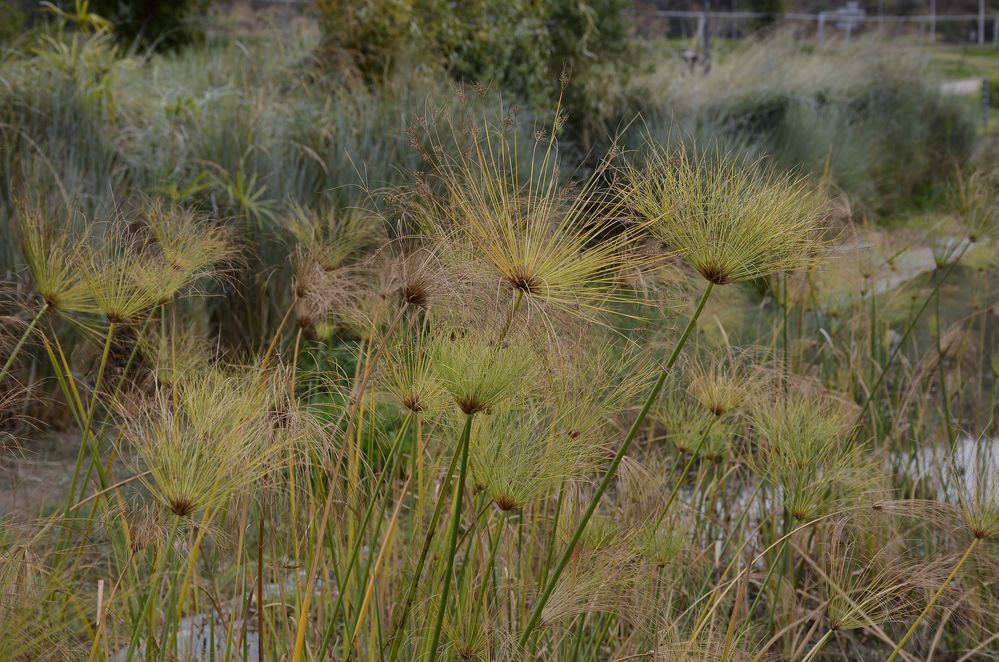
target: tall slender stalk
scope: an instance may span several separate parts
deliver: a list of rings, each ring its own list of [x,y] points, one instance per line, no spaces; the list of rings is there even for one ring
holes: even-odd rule
[[[901,349],[914,329],[917,322],[944,282],[954,270],[964,253],[963,249],[935,284],[932,290],[911,318],[901,337],[882,368],[875,382],[868,393],[856,418],[857,428],[868,411],[890,368]]]
[[[335,487],[339,475],[346,446],[350,444],[353,438],[358,410],[366,385],[380,356],[384,343],[381,343],[359,379],[352,387],[352,402],[348,403],[347,428],[344,436],[345,446],[338,454],[337,461],[330,479],[327,483],[327,492],[320,522],[317,532],[313,558],[310,564],[305,592],[300,610],[292,658],[292,662],[298,662],[304,653],[304,642],[313,593],[313,587],[318,569],[321,548],[325,537],[334,501]],[[386,340],[390,338],[406,309],[404,304],[386,329]]]
[[[11,352],[0,371],[0,383],[2,383],[8,372],[26,341],[37,324],[48,309],[49,305],[46,301],[29,324]]]
[[[788,276],[786,272],[782,274],[782,344],[783,360],[782,373],[782,387],[786,395],[789,388],[789,374],[790,364],[789,339],[788,316]]]
[[[395,475],[401,452],[401,447],[410,421],[414,415],[411,411],[405,418],[400,428],[396,434],[396,439],[389,452],[385,467],[372,491],[367,508],[360,523],[360,529],[366,530],[383,486]],[[320,656],[325,655],[327,647],[335,629],[336,617],[341,608],[346,590],[339,590],[336,601],[319,649]],[[345,587],[350,580],[363,544],[363,538],[359,535],[351,550],[347,565],[340,576],[338,585]],[[388,501],[382,507],[383,513]],[[376,537],[378,530],[380,526],[376,528]]]
[[[766,592],[766,590],[777,567],[781,562],[788,548],[790,538],[785,538],[773,562],[769,566],[766,574],[751,605],[747,611],[746,618],[743,624],[743,630],[748,628],[756,609]]]
[[[833,633],[832,629],[826,631],[824,635],[820,638],[812,648],[805,656],[801,662],[810,662],[821,650]]]
[[[692,452],[673,488],[666,502],[661,509],[656,521],[654,529],[659,527],[668,513],[692,466],[712,429],[716,419],[712,418],[709,422]]]
[[[455,452],[460,454],[459,472],[455,490],[454,502],[452,506],[452,519],[449,532],[448,546],[442,591],[430,641],[429,653],[432,660],[436,658],[443,622],[447,607],[447,602],[450,592],[454,563],[457,547],[457,542],[460,525],[463,496],[466,480],[471,430],[474,414],[466,414],[464,427],[459,445]]]
[[[552,573],[548,579],[534,606],[527,623],[518,640],[518,645],[522,647],[526,646],[534,630],[539,624],[544,607],[553,592],[561,574],[567,565],[581,536],[603,495],[609,487],[624,456],[637,435],[649,411],[659,395],[667,377],[677,361],[713,289],[713,284],[709,281],[697,305],[673,351],[660,373],[642,408],[632,424],[626,436],[607,469]]]
[[[136,621],[125,657],[126,662],[131,660],[138,644],[140,634],[142,630],[141,623],[151,607],[154,591],[161,580],[166,567],[172,563],[174,542],[180,525],[180,517],[174,516],[172,522],[168,537],[160,555],[157,560],[154,572],[150,576],[145,597],[136,616]]]
[[[948,439],[948,447],[952,454],[956,443],[956,435],[952,422],[950,408],[950,396],[948,390],[944,363],[945,355],[942,343],[943,328],[940,307],[940,294],[938,290],[935,295],[935,309],[936,339],[938,378],[940,383],[940,394],[944,418],[943,422]]]
[[[256,588],[257,594],[258,638],[258,662],[264,662],[265,640],[265,620],[263,580],[264,568],[264,548],[265,526],[267,511],[265,502],[261,498],[258,515],[257,568],[257,583]]]
[[[981,539],[975,536],[958,562],[944,581],[898,643],[885,662],[893,662],[899,655],[902,649],[915,633],[918,626],[929,613],[944,591],[954,579]]]
[[[498,340],[498,343],[503,341],[507,335],[518,310],[521,304],[523,296],[523,290],[517,289],[514,300],[510,311],[501,330]]]
[[[485,603],[485,598],[490,581],[494,576],[495,561],[500,542],[504,534],[507,517],[507,511],[500,510],[495,528],[488,558],[486,564],[482,586],[477,595],[475,602],[472,618],[472,623],[477,621],[482,608]],[[495,587],[498,589],[500,579],[496,578]]]
[[[402,634],[414,601],[417,589],[442,510],[445,500],[442,494],[438,499],[434,511],[428,524],[428,530],[421,551],[403,606],[403,610],[398,623],[394,628],[391,636],[392,646],[389,653],[388,662],[394,662],[403,640]],[[451,480],[459,460],[459,453],[454,453],[442,484],[445,487]]]
[[[78,419],[82,436],[81,444],[72,477],[68,500],[65,509],[64,516],[68,517],[70,509],[77,498],[77,488],[85,451],[89,449],[91,453],[90,467],[96,467],[101,478],[101,489],[107,488],[103,476],[103,468],[91,427],[93,416],[96,411],[98,396],[102,383],[109,356],[115,328],[115,322],[109,322],[102,353],[97,376],[91,400],[85,412],[68,365],[55,367],[63,373],[67,384],[71,389],[77,403],[77,408],[82,417]],[[66,392],[67,401],[72,405],[73,401],[70,397],[70,392]],[[60,357],[65,362],[60,346]],[[64,372],[60,369],[65,366]]]

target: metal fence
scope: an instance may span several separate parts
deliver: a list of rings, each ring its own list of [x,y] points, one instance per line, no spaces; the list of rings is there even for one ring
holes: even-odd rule
[[[874,15],[839,10],[819,13],[786,13],[779,17],[781,22],[803,36],[811,36],[821,43],[830,40],[850,41],[854,36],[874,32],[889,38],[919,38],[932,42],[969,43],[988,44],[999,49],[999,14],[952,14],[895,16],[891,15]],[[746,11],[690,11],[653,9],[639,4],[635,11],[642,35],[678,38],[701,36],[708,25],[712,36],[734,38],[746,37],[766,25],[770,25],[778,18],[771,14]]]

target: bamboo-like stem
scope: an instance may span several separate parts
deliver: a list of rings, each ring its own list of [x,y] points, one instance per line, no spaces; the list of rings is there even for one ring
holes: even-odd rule
[[[373,568],[370,573],[351,638],[351,650],[356,647],[360,632],[363,626],[378,575],[393,541],[398,527],[398,522],[405,500],[400,498],[396,504],[389,525],[389,530],[375,559]],[[411,474],[402,485],[401,492],[405,493],[412,478]],[[395,467],[393,463],[393,473]]]
[[[282,318],[261,361],[261,367],[267,366],[277,347],[284,327],[295,308],[295,302],[293,301]]]
[[[264,567],[264,547],[265,525],[267,511],[265,503],[262,498],[259,507],[259,513],[257,551],[257,578],[256,590],[257,594],[258,640],[258,662],[264,662],[265,640],[265,628],[263,579]]]
[[[907,642],[912,638],[918,626],[929,613],[944,591],[954,579],[981,539],[975,536],[958,562],[910,627],[885,662],[892,662],[896,659]]]
[[[289,390],[289,397],[293,399],[295,398],[296,381],[301,340],[303,332],[303,328],[299,326],[296,333],[291,360],[291,367],[288,386]]]
[[[476,622],[485,603],[485,598],[490,580],[494,574],[495,561],[500,542],[505,530],[507,515],[506,511],[500,510],[497,523],[495,529],[491,546],[484,573],[484,579],[481,587],[476,597],[473,611],[472,622]]]
[[[940,394],[944,418],[943,422],[948,439],[949,451],[953,454],[956,442],[956,434],[953,428],[950,409],[950,396],[948,390],[944,362],[945,356],[942,341],[943,328],[940,307],[940,294],[937,290],[935,297],[936,343],[938,376],[940,385]]]
[[[416,496],[418,507],[414,509],[414,516],[413,531],[417,531],[421,530],[423,514],[422,505],[424,502],[426,486],[425,483],[425,476],[423,440],[423,420],[420,412],[414,412],[415,434],[413,449],[416,473]]]
[[[384,485],[394,476],[401,452],[401,448],[409,422],[414,417],[411,411],[404,419],[402,424],[396,435],[396,440],[390,450],[386,468],[382,472],[373,490],[366,510],[360,522],[360,529],[366,530],[374,510],[379,495]],[[363,546],[363,538],[358,536],[351,550],[347,564],[337,583],[343,587],[349,582]],[[329,641],[333,636],[336,616],[339,612],[343,603],[345,590],[340,590],[338,594],[337,600],[332,610],[332,615],[321,643],[319,650],[321,656],[325,654]]]
[[[136,649],[141,631],[141,622],[145,617],[151,605],[153,592],[161,579],[168,559],[172,559],[174,543],[180,523],[180,518],[174,516],[166,543],[157,561],[155,570],[150,577],[145,597],[136,617],[136,623],[125,656],[126,662],[132,659],[132,656]]]
[[[752,603],[747,611],[746,618],[743,624],[743,630],[749,627],[752,617],[764,594],[777,567],[783,559],[789,544],[790,538],[784,538],[783,542],[773,562],[769,566],[763,581]],[[778,584],[778,592],[780,587]]]
[[[789,343],[788,312],[788,277],[786,272],[782,276],[782,302],[781,306],[782,312],[782,350],[783,354],[782,377],[782,387],[785,394],[789,391],[789,364],[790,360]]]
[[[511,309],[507,317],[497,342],[500,343],[504,340],[510,329],[514,318],[521,304],[523,296],[523,290],[518,289],[515,296]]]
[[[468,458],[471,431],[474,414],[466,414],[464,427],[459,445],[455,452],[460,455],[459,472],[455,490],[454,502],[452,506],[452,519],[449,532],[448,546],[442,591],[430,641],[429,653],[431,661],[436,658],[443,622],[447,607],[447,602],[450,592],[454,563],[457,547],[457,542],[460,525],[463,496],[467,472]]]
[[[682,349],[689,337],[713,289],[713,284],[709,281],[698,303],[672,353],[660,373],[642,408],[632,424],[626,436],[606,471],[560,558],[537,600],[526,625],[519,638],[518,644],[522,647],[526,646],[534,630],[539,624],[544,607],[554,590],[559,578],[569,561],[580,538],[602,497],[609,487],[624,456],[637,435],[649,411],[659,395],[667,377],[679,358]]]
[[[110,322],[107,331],[97,377],[91,402],[80,424],[83,439],[73,474],[67,503],[64,515],[68,516],[70,508],[77,498],[76,492],[83,461],[84,452],[88,447],[88,441],[95,445],[91,450],[93,456],[98,454],[90,428],[90,424],[97,405],[98,395],[110,352],[115,326],[115,322]],[[96,464],[98,470],[102,475],[102,465],[98,458],[91,457],[92,465]],[[67,369],[66,374],[69,380],[73,379],[71,374]],[[77,407],[81,409],[80,413],[84,414],[82,410],[82,400]],[[107,487],[102,481],[101,490]]]

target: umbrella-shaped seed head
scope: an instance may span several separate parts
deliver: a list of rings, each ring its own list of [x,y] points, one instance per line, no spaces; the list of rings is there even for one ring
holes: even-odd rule
[[[772,273],[793,271],[813,264],[819,244],[818,233],[825,219],[825,198],[805,180],[777,172],[760,161],[746,165],[723,155],[692,154],[685,148],[654,150],[643,170],[632,168],[632,184],[625,194],[636,214],[649,224],[652,234],[670,249],[677,252],[706,280],[717,285],[759,278]]]
[[[505,343],[498,346],[475,334],[445,334],[438,339],[434,353],[434,368],[440,382],[464,414],[473,414],[487,412],[513,397],[526,383],[534,358],[525,347],[517,343]]]

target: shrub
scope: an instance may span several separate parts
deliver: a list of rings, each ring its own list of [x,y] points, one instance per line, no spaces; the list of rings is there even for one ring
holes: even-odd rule
[[[958,101],[941,96],[918,61],[898,59],[873,43],[860,43],[851,53],[810,52],[780,34],[718,59],[709,76],[693,77],[679,75],[680,63],[663,67],[662,76],[639,82],[647,126],[661,142],[687,137],[702,145],[721,144],[725,150],[744,153],[753,158],[765,155],[784,168],[819,174],[828,172],[833,184],[862,206],[883,211],[899,207],[969,157],[975,133],[974,121]]]
[[[5,44],[12,41],[16,38],[21,35],[27,24],[27,15],[25,11],[13,3],[6,3],[0,6],[0,44]]]
[[[411,28],[421,11],[412,0],[317,0],[316,7],[325,50],[339,59],[349,61],[365,81],[371,82],[383,78],[395,65],[401,55],[409,49],[418,49],[421,45],[420,35],[411,33]]]
[[[346,63],[371,85],[386,79],[401,62],[445,69],[456,80],[493,85],[539,107],[547,107],[561,91],[559,81],[563,71],[570,74],[574,84],[565,90],[563,105],[569,121],[569,134],[581,139],[587,149],[592,142],[592,135],[619,112],[622,85],[634,65],[623,66],[631,52],[628,39],[631,22],[625,11],[632,6],[627,0],[544,0],[540,2],[520,0],[499,3],[477,0],[453,5],[442,0],[318,0],[317,8],[327,53],[340,67]]]
[[[747,11],[766,14],[765,17],[754,19],[749,22],[749,29],[759,29],[775,25],[782,19],[785,11],[785,0],[751,0],[748,4]]]
[[[130,43],[138,43],[160,49],[166,49],[176,47],[191,40],[196,34],[190,21],[191,17],[207,7],[207,0],[92,0],[91,7],[93,11],[110,20],[114,25],[116,35],[123,41]]]

